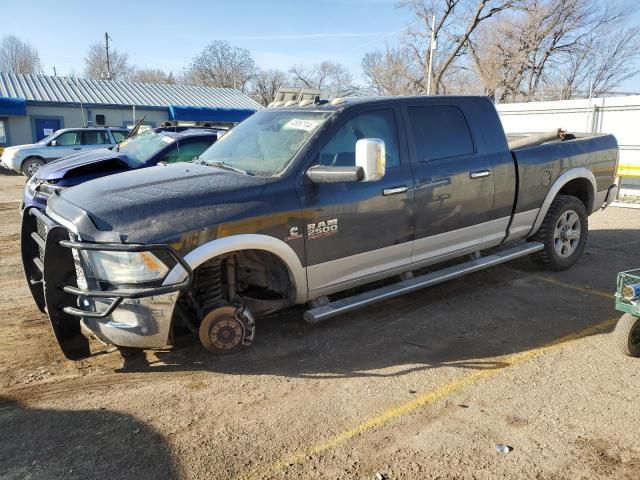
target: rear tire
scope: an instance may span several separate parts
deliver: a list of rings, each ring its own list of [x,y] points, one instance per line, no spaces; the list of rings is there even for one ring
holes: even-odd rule
[[[42,159],[36,158],[27,158],[23,163],[21,167],[22,172],[28,179],[35,174],[39,168],[45,165],[45,163]]]
[[[530,256],[533,261],[552,271],[560,271],[568,269],[576,263],[584,251],[588,235],[588,216],[584,204],[576,197],[564,195],[558,195],[552,203],[539,229],[530,240],[540,242],[544,244],[543,250]]]
[[[614,341],[617,349],[625,355],[635,357],[640,357],[640,318],[626,312],[617,322],[614,332]]]

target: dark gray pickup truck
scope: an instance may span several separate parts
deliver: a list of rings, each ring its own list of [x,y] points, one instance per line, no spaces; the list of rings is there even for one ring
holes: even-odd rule
[[[176,331],[193,331],[209,351],[230,354],[253,342],[256,319],[298,303],[309,305],[303,317],[312,324],[354,309],[526,255],[548,269],[564,270],[578,261],[587,240],[589,215],[606,206],[615,196],[614,178],[618,156],[617,142],[612,135],[568,136],[551,141],[518,139],[511,150],[493,104],[484,97],[411,97],[397,98],[311,100],[263,110],[237,126],[203,154],[197,162],[155,167],[95,180],[51,196],[46,213],[31,208],[25,212],[22,230],[22,253],[26,277],[37,305],[48,314],[65,356],[76,359],[91,355],[87,335],[121,347],[154,348],[171,344]],[[331,294],[374,282],[376,287],[334,300]],[[446,267],[417,276],[411,272],[446,261]]]

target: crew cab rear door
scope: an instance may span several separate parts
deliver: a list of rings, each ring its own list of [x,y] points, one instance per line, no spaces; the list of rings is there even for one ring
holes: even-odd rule
[[[412,262],[419,265],[442,260],[482,248],[489,238],[503,237],[506,225],[500,225],[490,222],[494,197],[494,158],[490,155],[485,155],[482,132],[472,128],[477,119],[463,101],[429,99],[406,102],[404,112],[415,184],[415,235]]]
[[[386,174],[379,181],[312,184],[303,182],[298,191],[303,213],[308,285],[310,292],[325,294],[367,281],[410,263],[413,235],[413,180],[402,129],[398,125],[401,112],[397,105],[373,105],[344,114],[337,123],[318,143],[316,151],[312,152],[308,167],[317,164],[332,166],[355,166],[355,143],[361,138],[377,138],[385,141],[386,159]]]

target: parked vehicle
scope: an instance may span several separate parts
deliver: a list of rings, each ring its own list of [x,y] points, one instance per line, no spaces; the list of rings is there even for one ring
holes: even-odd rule
[[[51,135],[34,144],[21,145],[5,148],[0,158],[0,162],[7,168],[30,177],[41,167],[47,163],[60,158],[89,150],[104,148],[112,148],[127,136],[128,132],[125,128],[99,127],[87,127],[85,128],[71,128],[58,130]]]
[[[210,128],[188,127],[164,127],[146,131],[126,140],[113,149],[100,149],[82,153],[57,160],[40,168],[28,181],[24,191],[22,208],[34,206],[44,209],[48,198],[51,194],[93,179],[117,173],[153,166],[160,162],[173,163],[192,160],[212,145],[225,130]]]
[[[84,332],[117,346],[148,348],[165,346],[179,327],[197,332],[204,347],[215,353],[232,353],[253,342],[256,318],[296,304],[310,304],[303,318],[312,324],[354,309],[526,255],[550,270],[571,268],[583,252],[588,233],[588,215],[607,205],[615,196],[614,176],[618,157],[617,141],[612,135],[568,136],[541,145],[538,137],[510,151],[493,103],[485,97],[402,97],[369,99],[304,100],[298,104],[262,110],[237,126],[191,164],[179,164],[110,176],[51,196],[46,213],[31,207],[23,215],[22,258],[33,297],[41,310],[47,311],[64,354],[73,359],[91,354]],[[403,279],[332,302],[328,295],[375,281],[396,279]],[[415,277],[406,273],[451,259],[461,259],[452,266]],[[503,247],[483,257],[480,251]]]

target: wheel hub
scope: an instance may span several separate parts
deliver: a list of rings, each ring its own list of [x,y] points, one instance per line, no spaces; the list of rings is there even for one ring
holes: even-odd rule
[[[251,314],[246,308],[238,307],[228,305],[212,310],[206,314],[202,320],[199,329],[199,336],[201,343],[205,348],[213,353],[222,355],[236,352],[246,346],[251,344],[255,335],[255,323]]]
[[[581,236],[581,225],[580,218],[576,212],[572,210],[568,210],[563,212],[556,224],[554,236],[554,247],[558,256],[565,258],[571,256],[576,250],[579,244]]]

